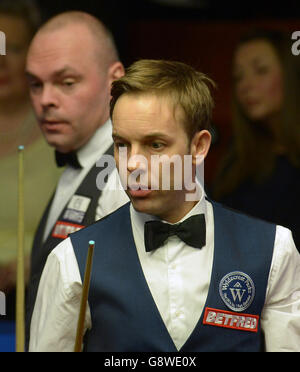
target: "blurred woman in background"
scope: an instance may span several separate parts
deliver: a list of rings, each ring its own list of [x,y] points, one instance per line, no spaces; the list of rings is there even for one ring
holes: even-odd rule
[[[299,230],[300,226],[300,198],[299,194],[300,182],[300,60],[291,53],[291,42],[288,36],[278,31],[262,30],[252,32],[244,36],[238,44],[235,50],[233,61],[233,143],[217,174],[214,184],[212,196],[224,204],[254,216],[285,226],[292,230],[296,246],[300,250]]]

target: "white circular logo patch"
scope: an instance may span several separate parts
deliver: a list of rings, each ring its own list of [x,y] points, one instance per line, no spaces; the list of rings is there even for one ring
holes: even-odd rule
[[[255,294],[255,288],[254,284],[252,280],[248,275],[244,273],[239,271],[235,271],[227,274],[221,280],[219,286],[219,292],[222,299],[228,308],[234,311],[241,312],[248,308],[251,304],[254,298]]]

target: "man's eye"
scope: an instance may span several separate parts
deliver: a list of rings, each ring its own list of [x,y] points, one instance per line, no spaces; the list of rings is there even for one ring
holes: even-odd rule
[[[153,142],[152,144],[151,142],[151,147],[154,149],[161,149],[164,145],[162,143],[158,142]]]
[[[42,87],[42,83],[41,83],[37,81],[31,81],[27,84],[29,85],[29,89],[32,91],[35,91],[41,88]]]
[[[75,80],[71,79],[67,79],[63,80],[62,84],[65,86],[68,86],[69,87],[74,85],[75,84]]]

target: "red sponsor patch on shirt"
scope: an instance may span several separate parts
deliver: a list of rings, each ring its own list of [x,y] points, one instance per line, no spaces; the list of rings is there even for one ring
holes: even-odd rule
[[[259,317],[258,315],[254,315],[242,313],[233,312],[211,308],[206,307],[204,316],[203,324],[233,329],[252,332],[258,332]]]
[[[65,239],[69,236],[68,235],[79,230],[80,230],[85,227],[85,226],[74,224],[62,221],[57,221],[54,228],[52,233],[52,237],[56,238]]]

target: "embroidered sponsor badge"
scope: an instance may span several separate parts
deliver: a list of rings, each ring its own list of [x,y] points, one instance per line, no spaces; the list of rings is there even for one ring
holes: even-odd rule
[[[52,237],[56,238],[65,239],[67,238],[69,234],[73,233],[85,227],[85,226],[74,224],[63,221],[57,221],[54,228],[52,233]]]
[[[253,315],[242,313],[238,313],[206,307],[204,315],[203,324],[214,326],[227,328],[245,331],[254,332],[258,332],[259,316],[257,315]]]
[[[221,280],[219,286],[219,293],[226,306],[230,309],[237,312],[241,312],[248,308],[251,304],[254,298],[255,294],[255,288],[254,284],[252,280],[248,275],[244,273],[239,271],[235,271],[227,274]]]
[[[82,223],[91,201],[91,198],[90,198],[83,196],[78,195],[74,195],[70,201],[65,212],[62,219],[79,224]]]

